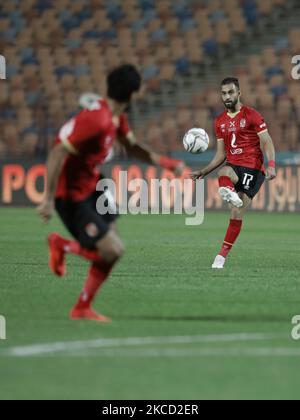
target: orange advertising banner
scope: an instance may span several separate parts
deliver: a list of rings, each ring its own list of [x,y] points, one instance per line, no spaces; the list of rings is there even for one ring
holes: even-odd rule
[[[0,201],[1,206],[34,206],[41,202],[43,195],[46,169],[44,164],[38,161],[30,162],[10,162],[0,163],[1,196]],[[300,166],[281,166],[277,168],[277,178],[270,182],[266,181],[258,194],[255,198],[252,205],[252,210],[261,211],[294,212],[300,210]],[[172,173],[155,167],[134,162],[123,162],[114,164],[108,164],[104,166],[104,176],[108,178],[112,178],[118,187],[119,175],[120,171],[126,171],[128,182],[136,178],[145,180],[150,185],[151,179],[160,179],[164,178],[173,179],[174,177]],[[218,181],[216,173],[206,178],[205,185],[205,208],[213,210],[225,209],[226,208],[218,193]],[[189,170],[187,170],[182,179],[188,178]]]

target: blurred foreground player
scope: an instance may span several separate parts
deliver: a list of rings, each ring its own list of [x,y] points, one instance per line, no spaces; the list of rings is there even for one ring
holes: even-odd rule
[[[214,261],[212,268],[220,269],[224,267],[226,258],[239,235],[241,230],[243,217],[252,200],[259,191],[265,179],[270,180],[276,178],[275,161],[275,149],[266,124],[262,116],[255,109],[242,105],[240,98],[241,94],[238,78],[225,78],[221,84],[221,97],[226,109],[215,121],[215,129],[217,140],[217,152],[210,164],[201,170],[193,172],[191,176],[194,180],[203,178],[220,166],[226,161],[225,165],[218,171],[219,181],[219,192],[223,200],[231,204],[231,217],[229,226],[221,249]],[[263,152],[267,155],[268,165],[265,172],[264,168],[264,159]]]
[[[122,256],[124,251],[122,242],[116,231],[115,224],[116,216],[111,214],[100,216],[96,209],[96,202],[99,196],[96,192],[96,185],[99,179],[101,169],[99,165],[103,163],[113,147],[114,142],[117,138],[130,154],[150,164],[156,164],[173,171],[180,176],[184,167],[183,162],[159,155],[136,143],[135,137],[129,127],[125,111],[129,104],[134,93],[139,91],[141,84],[141,77],[137,70],[132,65],[125,65],[116,69],[109,74],[107,80],[107,99],[101,99],[94,101],[90,107],[81,111],[61,128],[47,162],[47,183],[43,202],[37,209],[41,217],[46,221],[50,219],[55,208],[59,216],[75,240],[71,241],[64,238],[55,233],[50,235],[48,239],[50,256],[49,262],[51,270],[58,276],[64,276],[66,272],[65,257],[69,252],[89,260],[91,264],[86,282],[76,304],[70,314],[71,319],[85,319],[108,323],[109,318],[95,312],[91,307],[92,301],[101,286],[111,273],[113,267]]]

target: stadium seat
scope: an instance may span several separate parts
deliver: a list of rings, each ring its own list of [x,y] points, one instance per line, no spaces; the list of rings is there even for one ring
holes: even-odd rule
[[[50,133],[54,115],[59,114],[62,119],[68,116],[71,106],[77,104],[76,98],[84,91],[93,90],[105,93],[105,74],[112,68],[125,61],[135,63],[141,70],[145,79],[145,88],[140,97],[140,103],[151,105],[163,100],[172,102],[172,96],[188,85],[190,79],[204,73],[214,59],[229,58],[235,45],[242,45],[246,48],[250,27],[274,15],[279,21],[284,10],[289,10],[293,6],[282,0],[228,0],[196,1],[146,0],[105,1],[90,0],[86,6],[81,2],[66,0],[55,2],[34,0],[4,2],[1,7],[0,26],[4,54],[7,60],[7,88],[1,89],[0,104],[6,104],[7,115],[13,115],[12,110],[27,107],[33,111],[37,105],[43,104],[45,115],[51,114],[49,122],[45,117],[45,133]],[[289,108],[299,120],[298,88],[290,88],[290,53],[298,54],[300,49],[300,29],[296,27],[278,37],[275,43],[249,59],[247,65],[243,64],[247,77],[241,79],[242,89],[249,102],[264,108],[273,107],[279,98],[284,104],[284,116]],[[194,121],[194,111],[207,116],[209,127],[215,114],[221,108],[218,94],[208,92],[208,109],[205,114],[203,91],[190,100],[189,106],[193,111],[190,122]],[[35,115],[30,111],[30,117],[23,112],[16,126],[19,131],[34,122]],[[1,136],[2,151],[7,149],[7,144]],[[41,86],[32,85],[32,78],[38,79]],[[13,150],[17,143],[13,139],[8,150]],[[262,89],[258,95],[254,88],[258,85]],[[68,109],[64,109],[62,100],[68,103]],[[0,122],[3,126],[6,119],[1,116]],[[174,143],[178,148],[178,142],[175,138]],[[56,128],[59,121],[54,119]],[[28,153],[34,150],[27,147]],[[55,112],[55,105],[60,112]],[[278,8],[279,14],[274,13]]]

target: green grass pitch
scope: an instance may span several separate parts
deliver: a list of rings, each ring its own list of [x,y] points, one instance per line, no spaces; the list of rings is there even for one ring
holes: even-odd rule
[[[300,342],[291,339],[292,317],[300,314],[300,273],[299,243],[300,233],[299,214],[268,214],[248,213],[244,223],[244,229],[223,271],[213,271],[210,267],[223,239],[230,214],[207,212],[203,226],[186,227],[182,216],[123,216],[119,222],[119,229],[126,246],[126,253],[96,301],[95,308],[114,319],[110,325],[69,321],[68,314],[81,289],[88,265],[78,258],[68,256],[68,276],[57,280],[48,270],[45,237],[51,231],[65,232],[57,218],[48,226],[43,226],[32,209],[1,209],[0,260],[0,313],[7,318],[7,340],[0,340],[0,399],[245,399],[298,399],[300,386],[299,364],[300,354]]]

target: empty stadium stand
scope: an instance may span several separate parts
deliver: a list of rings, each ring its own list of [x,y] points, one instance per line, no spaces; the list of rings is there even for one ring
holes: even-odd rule
[[[7,61],[7,80],[1,80],[0,99],[0,156],[5,157],[43,156],[51,145],[58,127],[78,109],[78,99],[81,93],[88,91],[105,94],[105,74],[114,67],[125,62],[136,64],[142,71],[145,86],[131,114],[139,136],[159,150],[168,153],[181,149],[181,140],[183,132],[195,125],[204,127],[212,135],[212,120],[222,108],[217,90],[216,77],[221,77],[222,68],[218,69],[219,61],[231,63],[233,54],[242,49],[247,56],[245,62],[233,65],[234,72],[240,77],[244,96],[248,104],[258,107],[266,115],[277,147],[281,150],[300,150],[300,86],[291,79],[291,54],[300,53],[300,29],[295,27],[260,46],[260,53],[251,53],[250,45],[257,40],[263,40],[266,32],[270,33],[281,23],[290,18],[297,8],[297,1],[269,0],[260,1],[248,0],[159,0],[62,0],[55,2],[48,0],[12,0],[0,5],[0,49]],[[200,87],[194,89],[198,79]],[[201,83],[211,78],[211,83]]]

